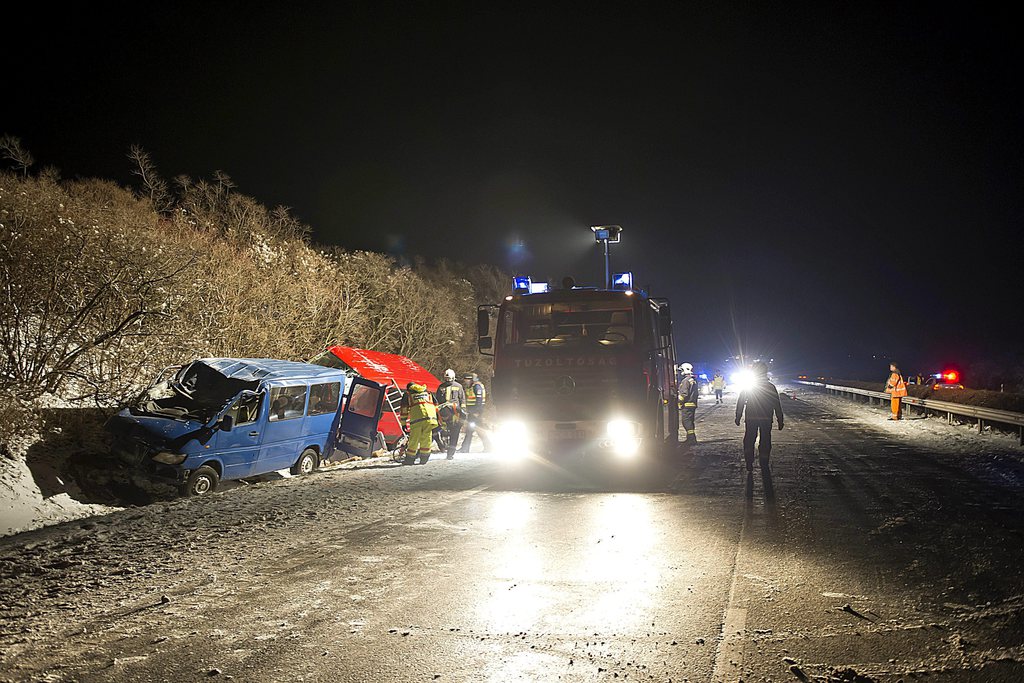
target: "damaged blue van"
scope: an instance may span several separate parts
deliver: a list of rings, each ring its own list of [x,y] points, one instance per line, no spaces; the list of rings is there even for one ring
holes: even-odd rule
[[[183,495],[196,496],[215,490],[220,481],[245,478],[288,468],[295,475],[309,474],[327,460],[355,455],[367,457],[373,452],[385,389],[374,382],[360,378],[347,379],[343,371],[311,364],[267,359],[209,358],[164,369],[134,403],[109,420],[106,428],[113,438],[112,453],[123,462],[141,468],[154,477],[177,485]]]

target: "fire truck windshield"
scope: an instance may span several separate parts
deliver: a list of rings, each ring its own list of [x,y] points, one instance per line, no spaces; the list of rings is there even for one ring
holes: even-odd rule
[[[526,304],[507,310],[504,325],[503,343],[505,347],[521,346],[525,347],[542,346],[574,347],[588,345],[615,346],[628,346],[634,343],[634,323],[633,310],[620,299],[603,301],[599,300]]]

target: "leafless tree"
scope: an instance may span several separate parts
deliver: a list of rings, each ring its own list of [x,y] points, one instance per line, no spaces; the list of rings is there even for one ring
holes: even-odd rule
[[[171,208],[173,201],[167,182],[159,175],[149,154],[137,145],[131,145],[128,157],[135,164],[131,174],[139,177],[144,189],[144,196],[148,197],[157,211],[164,214]]]
[[[0,152],[5,160],[11,163],[14,169],[23,175],[27,175],[29,169],[34,165],[35,161],[32,155],[22,147],[20,138],[5,134],[0,139]]]

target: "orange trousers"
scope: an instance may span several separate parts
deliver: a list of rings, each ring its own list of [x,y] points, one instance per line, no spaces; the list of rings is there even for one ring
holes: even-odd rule
[[[901,397],[891,397],[891,405],[892,419],[901,419]]]

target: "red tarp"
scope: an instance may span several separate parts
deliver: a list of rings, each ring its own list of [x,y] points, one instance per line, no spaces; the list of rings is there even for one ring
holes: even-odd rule
[[[339,346],[331,346],[328,350],[363,377],[382,384],[389,385],[392,379],[403,392],[410,381],[425,385],[431,392],[435,392],[441,382],[428,371],[414,361],[404,356],[363,349]]]

